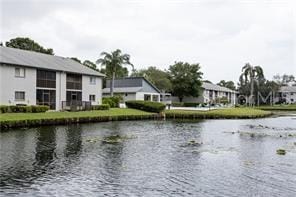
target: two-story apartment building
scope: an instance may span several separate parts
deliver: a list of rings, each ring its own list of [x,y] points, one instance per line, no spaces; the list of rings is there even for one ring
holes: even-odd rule
[[[69,58],[62,57],[6,47],[0,47],[0,105],[15,105],[19,104],[30,105],[47,105],[54,110],[60,110],[75,104],[75,105],[80,106],[87,104],[97,104],[101,103],[102,93],[102,80],[104,75],[77,62]]]
[[[228,102],[233,105],[236,104],[237,96],[238,93],[237,92],[225,87],[224,87],[214,84],[206,82],[203,82],[201,89],[200,95],[197,97],[185,97],[183,98],[183,102],[187,102],[206,103],[214,103],[218,101],[219,99],[223,98],[227,98]],[[173,101],[177,102],[180,100],[176,97],[173,97]]]
[[[277,93],[275,98],[275,102],[290,104],[292,104],[296,103],[296,86],[281,86]]]

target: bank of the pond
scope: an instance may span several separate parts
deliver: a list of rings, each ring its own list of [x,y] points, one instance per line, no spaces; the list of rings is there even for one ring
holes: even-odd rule
[[[279,105],[267,106],[263,106],[255,107],[258,109],[270,111],[296,111],[296,105],[294,104],[290,104],[292,105]]]
[[[113,108],[109,110],[79,111],[81,112],[57,112],[35,113],[8,113],[0,114],[0,128],[5,129],[19,127],[31,127],[45,125],[58,125],[78,123],[101,122],[112,121],[131,120],[154,119],[158,117],[158,114],[146,112],[140,110],[132,109],[125,109]]]
[[[199,111],[179,110],[172,110],[166,111],[166,118],[175,119],[244,119],[257,118],[261,118],[266,117],[272,115],[272,113],[268,111],[264,111],[259,109],[249,108],[230,108],[228,109],[220,109],[208,111]]]
[[[132,120],[156,119],[160,117],[158,114],[146,112],[134,109],[125,109],[114,108],[104,111],[92,111],[70,112],[57,112],[35,113],[10,113],[0,114],[0,128],[5,129],[19,127],[29,127],[45,125],[57,125],[78,123],[101,122],[111,121]],[[257,109],[245,108],[230,108],[228,109],[222,109],[207,111],[200,111],[178,110],[169,110],[165,111],[165,115],[167,119],[235,119],[260,118],[268,116],[272,114],[271,112],[261,110]]]

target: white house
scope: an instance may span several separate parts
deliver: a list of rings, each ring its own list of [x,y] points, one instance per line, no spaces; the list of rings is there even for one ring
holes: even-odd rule
[[[289,104],[293,104],[296,103],[296,86],[281,86],[276,95],[275,102],[285,103]]]
[[[46,105],[50,106],[50,109],[57,110],[65,109],[74,105],[78,107],[93,104],[97,104],[101,103],[102,93],[102,79],[104,75],[77,62],[71,59],[57,56],[44,54],[30,51],[4,47],[0,47],[0,105],[16,105],[20,104],[29,105]]]
[[[237,101],[237,92],[225,87],[224,87],[214,84],[206,82],[203,82],[201,89],[200,96],[196,97],[184,97],[182,101],[183,102],[188,102],[203,103],[207,103],[211,102],[214,103],[218,100],[222,98],[227,98],[228,102],[233,105],[235,105]],[[178,102],[179,102],[179,99],[177,97],[173,97],[173,101]]]
[[[114,89],[113,91],[115,95],[119,95],[122,96],[124,101],[133,100],[138,100],[153,101],[160,102],[161,98],[161,93],[159,89],[153,85],[153,84],[143,77],[130,77],[126,78],[120,79],[115,79],[114,82]],[[110,80],[106,80],[106,88],[103,89],[103,96],[106,97],[110,96]]]

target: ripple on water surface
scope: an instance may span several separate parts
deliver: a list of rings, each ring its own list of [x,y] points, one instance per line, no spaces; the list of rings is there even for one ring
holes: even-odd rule
[[[15,130],[0,133],[0,195],[25,196],[122,196],[287,196],[296,197],[296,120],[290,116],[250,120],[210,120],[181,122],[177,121],[134,121],[99,123],[64,126],[34,128],[26,130]],[[277,155],[276,150],[281,148],[286,150],[286,155]]]

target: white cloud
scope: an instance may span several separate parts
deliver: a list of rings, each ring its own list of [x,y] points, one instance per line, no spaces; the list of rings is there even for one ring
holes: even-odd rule
[[[52,47],[57,55],[66,56],[76,56],[82,59],[89,59],[95,61],[101,51],[108,51],[120,48],[131,55],[134,64],[139,68],[150,66],[156,66],[160,68],[167,68],[176,60],[201,63],[205,78],[216,82],[222,79],[237,81],[242,66],[247,62],[256,65],[261,65],[265,70],[266,76],[270,78],[277,73],[290,73],[296,74],[296,52],[295,48],[296,40],[296,13],[294,1],[290,0],[235,1],[203,0],[195,0],[179,1],[175,0],[159,1],[146,0],[142,1],[113,1],[99,1],[83,0],[68,1],[56,0],[52,1],[46,0],[39,1],[33,0],[1,0],[1,40],[6,40],[18,36],[29,36],[46,47]]]

